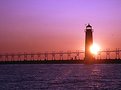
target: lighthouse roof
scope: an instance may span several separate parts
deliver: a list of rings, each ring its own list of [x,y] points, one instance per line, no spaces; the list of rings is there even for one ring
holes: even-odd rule
[[[86,27],[92,27],[89,23]]]

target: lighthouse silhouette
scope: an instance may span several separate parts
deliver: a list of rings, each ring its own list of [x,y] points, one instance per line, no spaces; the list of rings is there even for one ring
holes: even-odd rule
[[[93,62],[94,58],[93,55],[90,50],[91,45],[93,45],[93,30],[91,25],[89,23],[86,27],[85,34],[85,62],[88,63]]]

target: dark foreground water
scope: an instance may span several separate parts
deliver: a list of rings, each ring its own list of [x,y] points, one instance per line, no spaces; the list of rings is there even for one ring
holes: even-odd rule
[[[74,64],[56,64],[58,65],[52,64],[12,64],[8,65],[0,65],[0,90],[117,90],[121,89],[121,64],[96,64],[92,65]]]

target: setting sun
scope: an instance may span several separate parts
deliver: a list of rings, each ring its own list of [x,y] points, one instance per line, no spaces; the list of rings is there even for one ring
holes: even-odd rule
[[[100,46],[97,44],[93,44],[90,48],[90,52],[95,55],[97,55],[100,50]]]

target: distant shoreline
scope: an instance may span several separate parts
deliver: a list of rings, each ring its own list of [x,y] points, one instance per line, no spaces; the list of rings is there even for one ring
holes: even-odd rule
[[[0,64],[117,64],[121,64],[121,59],[103,59],[101,60],[95,60],[90,63],[89,61],[89,63],[87,62],[85,63],[85,60],[44,60],[38,61],[40,60],[36,61],[38,60],[34,61],[0,61]]]

